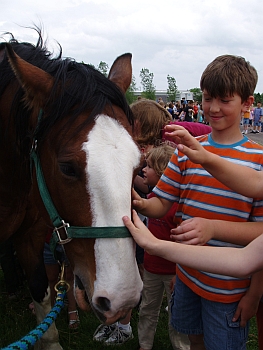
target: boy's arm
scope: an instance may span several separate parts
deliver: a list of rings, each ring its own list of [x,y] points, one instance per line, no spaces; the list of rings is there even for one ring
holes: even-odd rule
[[[173,204],[173,202],[167,200],[160,197],[152,197],[148,199],[144,199],[140,197],[138,193],[133,189],[132,190],[132,197],[133,201],[132,202],[133,206],[137,211],[145,216],[155,218],[159,218],[164,216],[170,209]]]
[[[177,242],[188,244],[197,245],[203,245],[209,241],[209,240],[214,239],[222,241],[245,246],[246,245],[263,233],[263,222],[234,222],[219,220],[214,220],[197,217],[183,221],[178,227],[171,230],[171,239]]]
[[[192,162],[201,164],[209,173],[225,185],[235,191],[250,198],[263,197],[263,171],[257,171],[248,167],[232,163],[204,149],[196,139],[188,133],[189,132],[182,127],[174,124],[165,126],[166,135],[174,139],[177,144],[177,148],[191,160]]]
[[[237,309],[233,318],[233,322],[237,321],[240,317],[240,325],[241,327],[245,327],[246,323],[254,316],[256,315],[258,308],[260,300],[263,294],[263,270],[261,270],[251,276],[251,283],[249,288],[247,292],[242,298],[239,303]]]
[[[134,209],[132,215],[134,223],[127,216],[123,217],[123,221],[137,243],[150,254],[162,257],[170,261],[188,266],[192,268],[219,274],[224,274],[237,277],[244,277],[256,272],[263,268],[263,234],[261,235],[244,248],[214,247],[188,245],[176,243],[169,241],[160,240],[153,236],[146,226],[142,223]]]

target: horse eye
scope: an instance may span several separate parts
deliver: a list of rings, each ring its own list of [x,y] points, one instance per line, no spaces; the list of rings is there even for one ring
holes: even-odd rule
[[[68,163],[63,163],[65,164],[60,164],[59,166],[62,173],[68,176],[72,177],[76,177],[77,175],[75,169],[72,165]]]

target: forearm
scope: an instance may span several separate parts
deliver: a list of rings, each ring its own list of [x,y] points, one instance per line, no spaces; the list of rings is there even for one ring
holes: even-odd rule
[[[251,198],[262,197],[263,195],[263,172],[254,170],[248,167],[236,164],[235,164],[204,149],[195,138],[190,135],[185,129],[177,125],[165,125],[166,135],[174,139],[177,144],[177,148],[188,157],[192,162],[200,164],[213,176],[225,185],[235,191],[243,195]]]
[[[243,248],[215,247],[189,245],[160,240],[153,236],[146,226],[141,221],[135,211],[133,211],[133,223],[128,216],[123,217],[124,224],[129,230],[137,243],[150,254],[162,257],[173,262],[178,263],[197,269],[214,273],[223,274],[231,276],[241,277],[248,276],[262,269],[263,267],[263,234],[251,242],[250,244]]]
[[[201,246],[191,246],[178,243],[174,243],[169,241],[159,241],[149,248],[145,247],[146,251],[153,255],[159,256],[167,260],[187,266],[196,269],[213,273],[224,274],[237,277],[243,277],[249,275],[248,271],[244,263],[244,248],[225,248]]]
[[[158,197],[151,197],[153,198],[145,199],[143,201],[143,206],[140,208],[138,208],[138,211],[143,215],[148,217],[157,218],[163,217],[168,212],[171,207],[173,203],[171,202]],[[135,207],[136,209],[136,204]]]
[[[219,274],[223,274],[236,277],[246,277],[258,271],[263,268],[263,257],[262,253],[263,247],[263,234],[245,248],[212,247],[202,246],[192,246],[166,241],[159,241],[150,250],[150,254],[160,256],[168,260],[196,269]],[[261,281],[261,289],[263,279]]]
[[[244,246],[248,244],[263,233],[263,222],[233,222],[218,220],[213,220],[213,238],[218,240],[235,244],[243,245]]]
[[[263,172],[252,169],[246,166],[235,164],[212,153],[206,151],[206,156],[201,164],[208,172],[218,180],[228,187],[234,191],[250,198],[263,197]]]

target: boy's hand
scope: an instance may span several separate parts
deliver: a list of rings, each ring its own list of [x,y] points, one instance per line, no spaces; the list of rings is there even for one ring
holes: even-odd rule
[[[139,246],[146,250],[149,254],[153,254],[154,252],[151,253],[151,251],[158,242],[158,239],[152,235],[152,234],[140,219],[135,210],[132,211],[132,215],[133,223],[127,215],[122,218],[125,226],[126,226]]]
[[[240,327],[245,327],[247,322],[254,316],[256,315],[260,301],[256,298],[252,298],[248,296],[248,291],[241,299],[238,305],[234,315],[232,321],[235,322],[238,320],[240,321]]]
[[[136,210],[140,212],[142,210],[145,208],[145,202],[144,204],[145,199],[143,199],[132,187],[132,202],[133,206]]]
[[[172,124],[170,125],[166,125],[164,128],[165,132],[165,136],[166,135],[173,139],[174,141],[177,145],[178,150],[179,150],[188,157],[191,161],[195,163],[202,164],[206,161],[208,151],[206,151],[196,139],[183,127],[178,125]]]
[[[202,245],[206,244],[209,240],[213,238],[213,220],[204,219],[204,218],[195,217],[195,218],[185,220],[177,227],[171,230],[171,236],[170,236],[172,240],[178,243],[182,243],[190,245]]]

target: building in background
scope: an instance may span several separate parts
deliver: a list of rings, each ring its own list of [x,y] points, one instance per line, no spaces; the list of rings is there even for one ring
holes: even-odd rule
[[[184,99],[187,101],[189,100],[193,100],[193,94],[191,91],[187,90],[178,90],[178,91],[175,97],[174,101],[178,101]],[[168,99],[168,97],[167,90],[157,90],[155,91],[156,99],[157,101],[160,96],[164,102],[169,102]],[[137,96],[141,96],[142,92],[143,91],[134,91],[134,95]]]

